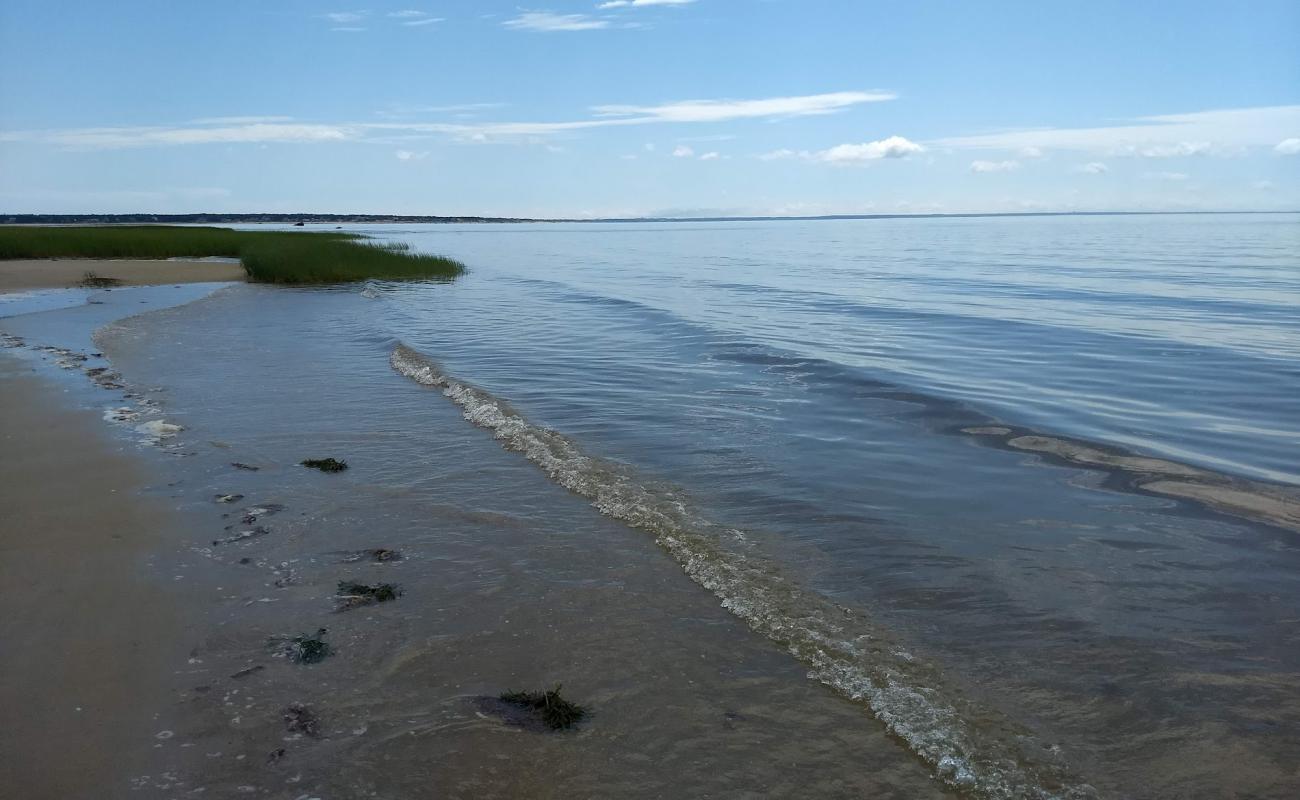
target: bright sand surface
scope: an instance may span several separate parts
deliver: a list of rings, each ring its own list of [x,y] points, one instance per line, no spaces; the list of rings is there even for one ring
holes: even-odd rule
[[[124,285],[140,285],[232,281],[245,281],[246,273],[239,263],[214,261],[64,259],[48,260],[0,260],[0,293],[43,288],[64,288],[77,285],[89,271],[100,277],[117,279]]]
[[[179,522],[163,503],[140,495],[145,480],[143,466],[113,445],[94,413],[61,405],[57,387],[32,374],[31,366],[0,354],[0,590],[0,708],[4,709],[0,735],[0,795],[11,797],[108,798],[130,796],[130,779],[147,771],[153,745],[166,723],[157,715],[172,703],[175,665],[187,662],[178,600],[171,588],[146,578],[145,554]]]

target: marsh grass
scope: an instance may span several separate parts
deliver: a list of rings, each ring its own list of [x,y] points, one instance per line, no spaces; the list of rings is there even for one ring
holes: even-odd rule
[[[375,243],[355,234],[329,232],[241,231],[223,228],[192,226],[104,226],[82,227],[39,226],[0,226],[0,260],[68,258],[114,259],[156,259],[217,256],[240,259],[251,281],[286,284],[327,284],[374,279],[397,280],[449,280],[465,272],[463,264],[444,257],[409,253],[408,245]]]

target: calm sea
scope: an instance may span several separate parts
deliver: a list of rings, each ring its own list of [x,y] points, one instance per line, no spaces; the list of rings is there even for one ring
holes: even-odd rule
[[[1300,792],[1300,252],[1300,215],[1195,215],[626,224],[358,226],[355,231],[463,260],[472,271],[452,284],[372,284],[328,291],[236,286],[186,306],[132,318],[106,328],[98,340],[127,378],[149,388],[183,433],[193,504],[225,490],[276,499],[292,509],[271,537],[205,555],[239,581],[236,555],[292,571],[293,580],[261,590],[275,601],[232,609],[222,624],[252,631],[211,645],[233,663],[253,659],[274,626],[308,631],[328,621],[340,644],[321,698],[359,732],[315,763],[316,788],[400,793],[430,780],[467,796],[730,796],[1293,797]],[[511,684],[560,683],[593,706],[593,720],[571,740],[503,738],[464,699]],[[335,581],[355,575],[328,554],[382,543],[410,556],[390,569],[407,591],[391,611],[320,616]],[[347,458],[354,468],[327,483],[291,465],[320,452]],[[258,473],[225,470],[230,460],[263,465]],[[285,670],[299,694],[318,685]]]

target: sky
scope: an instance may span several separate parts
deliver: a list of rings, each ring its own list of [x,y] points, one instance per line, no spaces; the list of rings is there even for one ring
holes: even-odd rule
[[[559,217],[778,215],[1134,210],[1300,210],[1300,2],[1217,2],[877,2],[873,0],[531,0],[358,0],[358,4],[300,0],[0,0],[0,213],[314,212]]]

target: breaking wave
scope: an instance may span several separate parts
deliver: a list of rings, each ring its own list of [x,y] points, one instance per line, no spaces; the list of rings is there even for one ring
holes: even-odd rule
[[[722,606],[808,666],[810,676],[852,700],[865,704],[888,730],[931,766],[940,780],[972,796],[984,798],[1094,798],[1095,789],[1075,777],[1054,748],[1023,727],[987,709],[976,707],[946,685],[938,669],[905,649],[865,614],[839,605],[790,581],[776,565],[746,548],[742,533],[699,517],[673,490],[646,486],[629,467],[585,454],[574,442],[557,432],[534,424],[489,392],[445,374],[433,360],[404,345],[397,345],[389,359],[394,370],[422,385],[436,388],[462,408],[466,420],[493,433],[505,448],[522,454],[562,486],[587,499],[601,513],[651,533],[697,583],[716,594]]]

